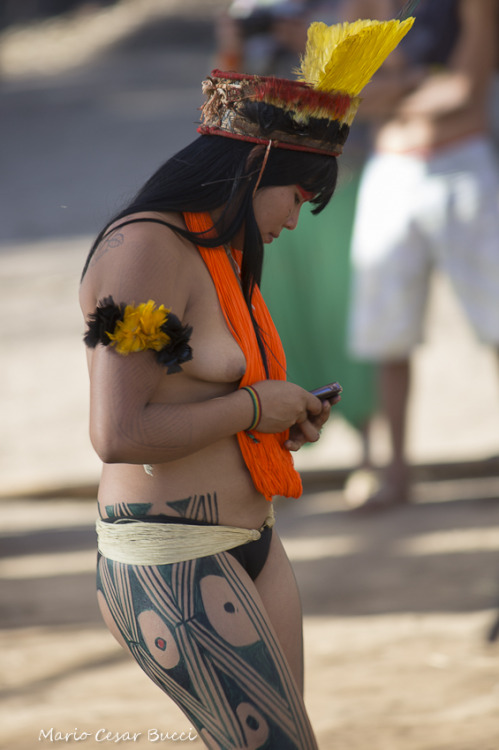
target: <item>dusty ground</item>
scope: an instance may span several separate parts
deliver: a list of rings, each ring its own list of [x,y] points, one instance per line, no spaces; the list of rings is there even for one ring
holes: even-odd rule
[[[306,691],[308,705],[321,750],[496,750],[499,746],[499,646],[486,642],[499,605],[499,481],[482,479],[419,484],[417,504],[378,517],[360,517],[345,508],[339,491],[309,492],[302,500],[278,505],[278,523],[299,580],[305,609]],[[190,733],[190,724],[123,653],[101,624],[94,597],[94,502],[87,500],[27,500],[1,501],[0,619],[1,671],[0,748],[7,750],[29,750],[51,742],[49,732],[76,733],[85,748],[131,743],[126,737],[140,732],[133,747],[173,746],[173,739],[161,741],[153,731]],[[188,741],[192,747],[201,747],[200,741]]]

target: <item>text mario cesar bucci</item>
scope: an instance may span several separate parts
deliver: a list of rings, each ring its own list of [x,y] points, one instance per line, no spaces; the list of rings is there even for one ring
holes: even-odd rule
[[[95,742],[110,742],[114,743],[127,742],[135,742],[142,736],[150,742],[178,742],[193,741],[197,739],[197,735],[192,727],[188,731],[176,732],[162,732],[156,729],[149,729],[146,734],[142,732],[115,732],[102,728],[94,732],[83,731],[76,728],[72,731],[68,732],[63,732],[52,728],[45,730],[41,728],[38,738],[39,741],[59,742],[74,742],[83,741],[93,738]]]

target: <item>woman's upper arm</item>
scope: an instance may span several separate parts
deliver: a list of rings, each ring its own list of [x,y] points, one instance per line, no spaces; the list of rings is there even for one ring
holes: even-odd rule
[[[184,271],[187,260],[184,243],[168,228],[156,225],[139,224],[112,231],[97,249],[82,286],[82,300],[86,318],[94,311],[97,302],[111,296],[116,304],[137,305],[153,300],[157,306],[164,305],[183,322],[184,314],[189,296],[189,274]],[[131,440],[140,443],[140,415],[152,398],[160,382],[165,376],[165,368],[158,364],[151,350],[127,355],[118,354],[113,346],[97,345],[92,351],[90,361],[90,429],[92,441],[101,457],[119,455],[120,445]]]
[[[100,244],[94,253],[87,275],[94,299],[99,300],[111,295],[117,303],[138,304],[152,299],[158,304],[163,304],[172,309],[181,319],[189,296],[188,275],[185,271],[186,261],[186,242],[167,227],[156,224],[144,222],[112,230]]]

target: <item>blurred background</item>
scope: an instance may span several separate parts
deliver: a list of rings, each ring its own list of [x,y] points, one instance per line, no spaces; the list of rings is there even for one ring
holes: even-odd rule
[[[78,297],[79,275],[93,237],[159,164],[195,137],[202,78],[216,66],[289,75],[303,41],[303,3],[233,3],[223,0],[0,0],[0,313],[3,321],[0,375],[0,660],[0,748],[32,750],[41,729],[143,731],[137,746],[147,746],[147,729],[186,730],[189,725],[126,659],[102,625],[94,600],[94,497],[100,469],[88,438],[88,389]],[[498,464],[499,384],[493,353],[476,342],[446,282],[435,277],[427,326],[427,341],[418,351],[409,425],[409,452],[416,473],[415,504],[372,518],[352,515],[343,495],[344,482],[362,461],[362,439],[348,412],[348,382],[344,381],[346,411],[335,416],[318,445],[302,451],[295,460],[304,477],[305,495],[299,502],[277,503],[281,533],[294,564],[304,600],[307,670],[307,702],[323,750],[496,750],[499,742],[499,677],[496,645],[488,641],[499,604],[499,493]],[[361,129],[341,160],[340,188],[349,190],[364,155]],[[383,423],[374,421],[374,462],[382,465],[387,451]],[[306,11],[325,21],[335,21],[336,2],[311,3]],[[331,245],[331,274],[336,252],[348,258],[348,228]],[[332,338],[322,345],[335,366],[334,331],[342,326],[337,318],[330,322]],[[272,308],[272,274],[266,292]]]

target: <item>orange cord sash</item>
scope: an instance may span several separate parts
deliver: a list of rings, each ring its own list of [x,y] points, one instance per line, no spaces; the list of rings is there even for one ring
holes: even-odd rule
[[[230,331],[244,354],[246,361],[246,371],[238,386],[251,385],[267,377],[250,315],[244,299],[238,278],[223,247],[209,248],[197,246],[213,280],[222,311]],[[300,476],[294,467],[291,453],[282,446],[288,436],[289,430],[279,434],[269,434],[254,431],[250,434],[240,431],[237,436],[241,453],[257,490],[270,501],[274,496],[299,497],[302,493],[302,484]],[[281,341],[259,288],[255,286],[252,298],[253,313],[266,349],[270,379],[286,380],[286,361]],[[188,230],[194,233],[209,232],[213,225],[209,214],[184,212],[183,216]],[[238,251],[232,251],[236,264],[242,254]]]

